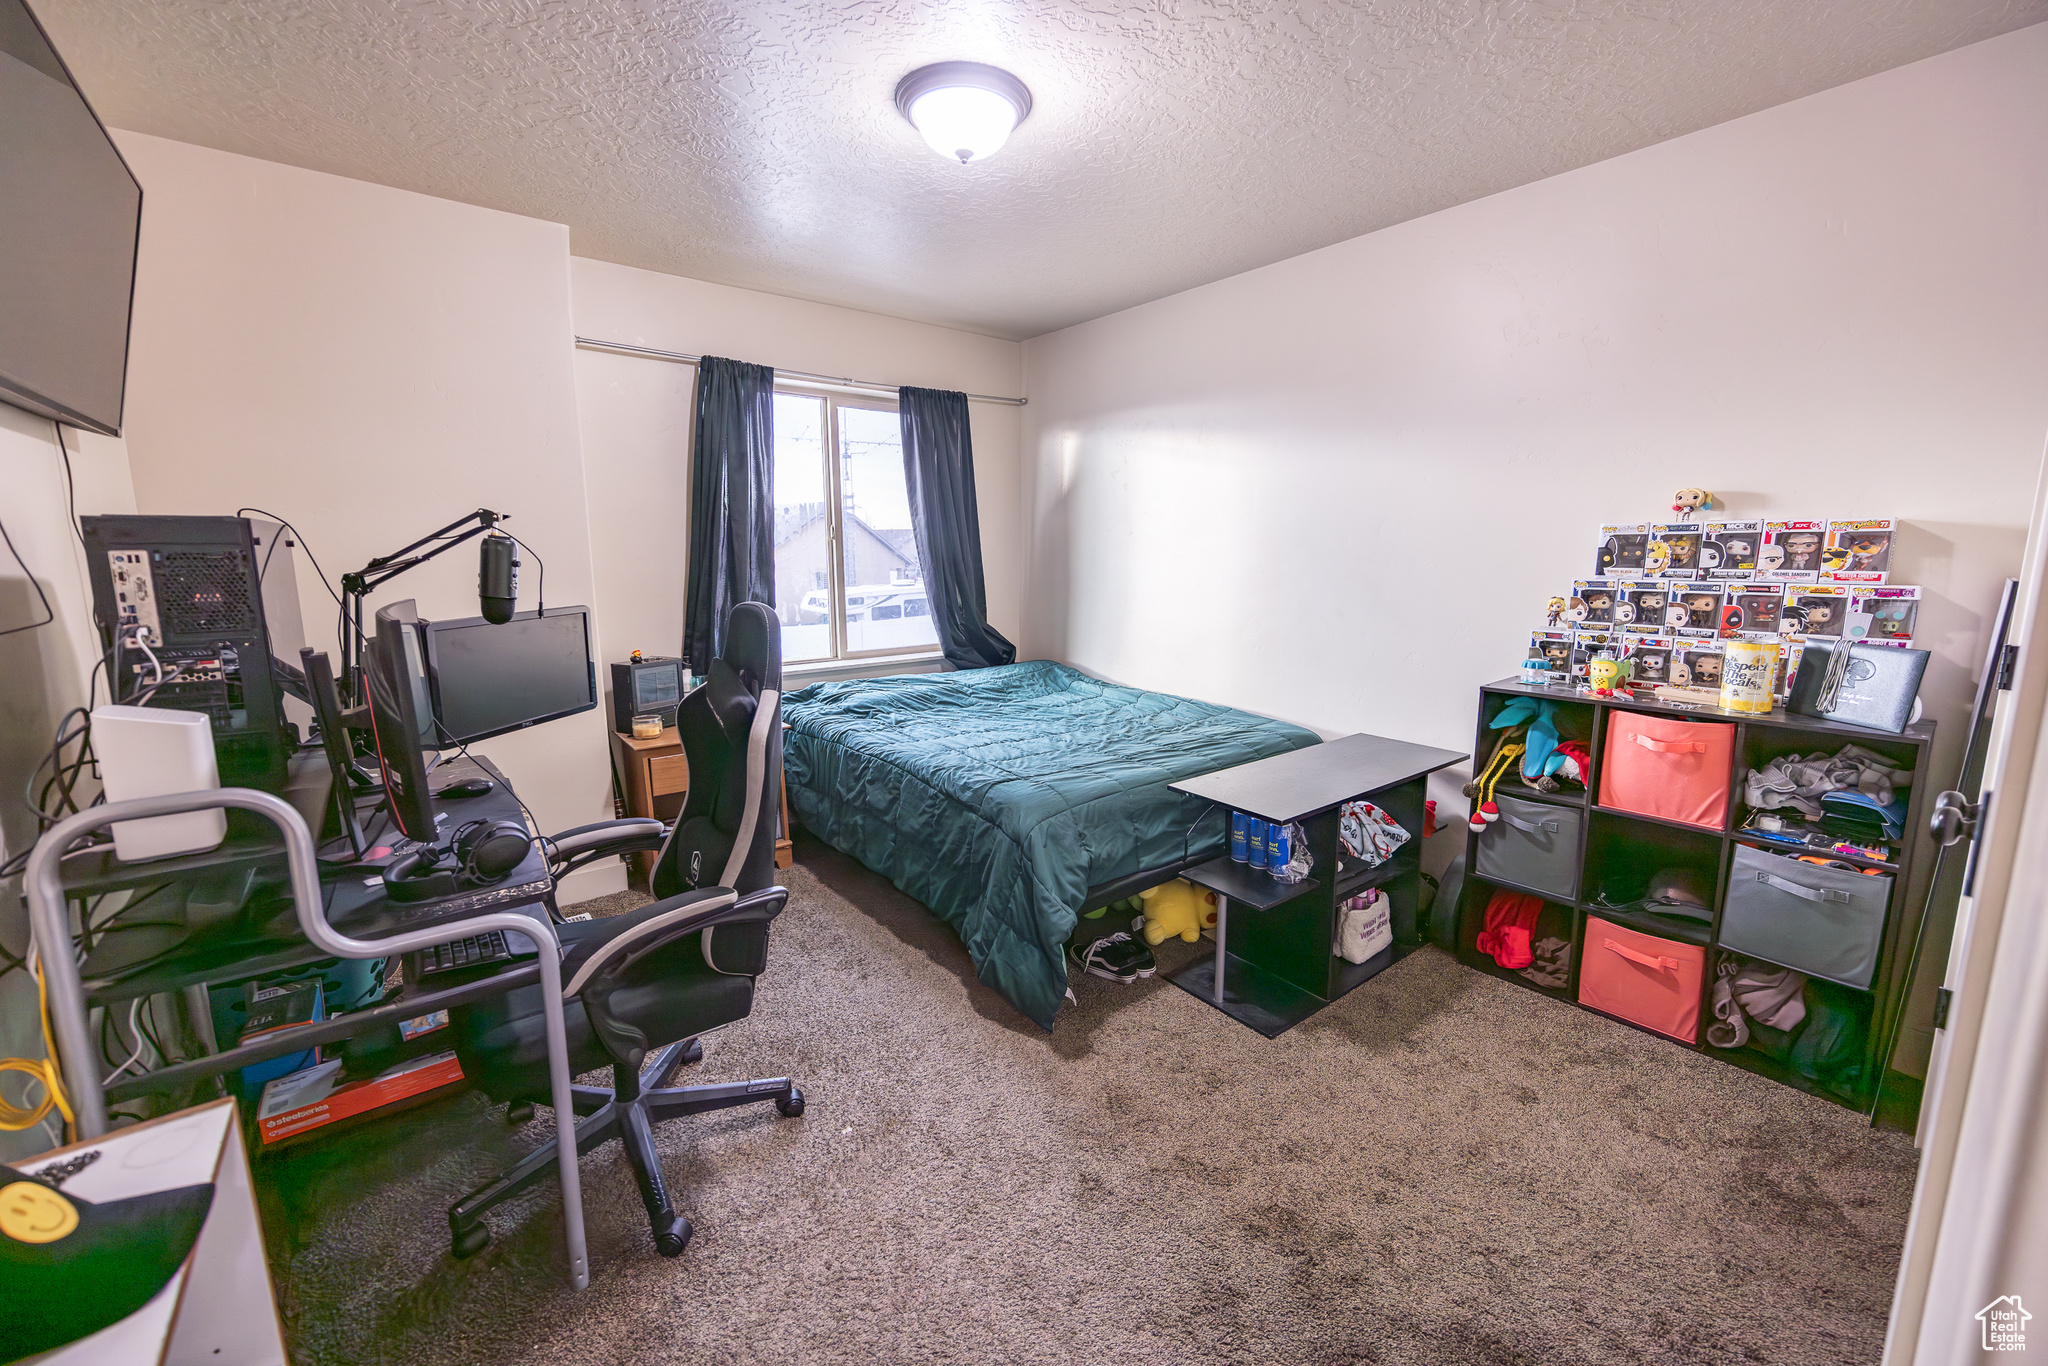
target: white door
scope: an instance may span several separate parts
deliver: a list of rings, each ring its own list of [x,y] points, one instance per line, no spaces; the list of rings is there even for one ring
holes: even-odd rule
[[[1983,1360],[1985,1350],[2014,1351],[2011,1334],[2035,1338],[2037,1351],[2048,1350],[2048,1317],[2030,1334],[2025,1320],[2048,1311],[2048,914],[2048,756],[2042,718],[2048,705],[2048,649],[2036,648],[2048,626],[2048,553],[2043,552],[2048,478],[2037,492],[2011,640],[2018,648],[2010,691],[2003,696],[1985,770],[1970,892],[1960,905],[1944,985],[1951,995],[1946,1025],[1936,1032],[1920,1126],[1923,1153],[1884,1358],[1887,1366],[1935,1366]]]

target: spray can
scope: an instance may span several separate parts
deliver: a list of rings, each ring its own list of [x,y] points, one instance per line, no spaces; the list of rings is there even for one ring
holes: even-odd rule
[[[1249,860],[1247,832],[1248,818],[1243,812],[1233,812],[1231,817],[1230,856],[1233,861],[1244,863]]]
[[[1266,823],[1261,819],[1254,816],[1247,818],[1247,836],[1248,862],[1250,867],[1264,870],[1268,865],[1268,829]]]
[[[1274,822],[1268,824],[1268,869],[1276,875],[1287,867],[1291,859],[1290,827],[1286,823]]]

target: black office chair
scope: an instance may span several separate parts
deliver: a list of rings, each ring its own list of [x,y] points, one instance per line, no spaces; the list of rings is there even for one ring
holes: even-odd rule
[[[564,951],[563,986],[572,1074],[611,1065],[612,1087],[574,1086],[578,1155],[618,1137],[634,1169],[660,1254],[681,1254],[691,1234],[690,1222],[675,1211],[655,1151],[650,1125],[665,1119],[767,1100],[791,1118],[804,1112],[804,1094],[786,1077],[670,1088],[673,1073],[702,1055],[697,1036],[750,1014],[755,979],[765,966],[769,925],[785,906],[787,890],[773,885],[774,813],[781,772],[779,626],[771,608],[743,602],[730,613],[724,657],[711,663],[706,684],[684,701],[677,721],[691,774],[687,802],[662,847],[650,888],[660,900],[625,915],[558,926]],[[455,1046],[467,1076],[494,1099],[518,1106],[547,1103],[549,1084],[540,987],[527,987],[455,1012]],[[553,1173],[557,1150],[551,1142],[449,1209],[452,1252],[471,1257],[491,1241],[484,1213]],[[612,846],[596,838],[605,826],[557,837],[579,846],[573,859],[557,859],[558,867],[644,845],[628,827]]]

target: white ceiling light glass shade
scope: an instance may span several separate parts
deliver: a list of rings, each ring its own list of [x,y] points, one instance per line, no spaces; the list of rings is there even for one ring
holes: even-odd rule
[[[894,97],[897,108],[939,155],[964,163],[984,159],[1000,149],[1033,107],[1029,90],[1014,74],[980,63],[958,61],[933,64],[913,71],[899,80]]]

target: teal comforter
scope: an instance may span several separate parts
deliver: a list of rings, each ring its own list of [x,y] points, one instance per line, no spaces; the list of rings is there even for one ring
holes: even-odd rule
[[[1068,989],[1064,951],[1088,888],[1181,858],[1185,833],[1207,804],[1168,790],[1172,781],[1315,744],[1319,737],[1306,729],[1216,705],[1104,683],[1056,663],[1041,661],[969,671],[816,684],[785,697],[785,765],[794,817],[823,839],[881,873],[955,927],[981,977],[1048,1030]],[[1223,848],[1222,820],[1205,821],[1189,851],[1215,853]]]

